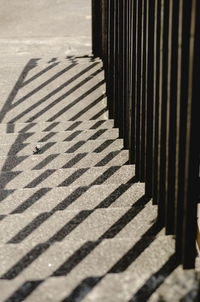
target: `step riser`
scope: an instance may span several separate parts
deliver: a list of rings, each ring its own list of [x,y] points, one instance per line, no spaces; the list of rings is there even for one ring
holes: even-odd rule
[[[0,124],[0,131],[2,134],[5,133],[9,133],[28,132],[46,132],[53,131],[57,132],[62,131],[68,131],[83,130],[81,131],[92,129],[93,127],[96,129],[109,129],[114,127],[114,121],[112,120],[101,120],[97,121],[96,120],[92,121],[70,121],[64,122],[60,121],[52,122],[34,123],[36,122],[30,123],[19,123],[11,124],[13,123],[4,124]]]
[[[36,155],[17,157],[0,157],[0,170],[7,171],[19,171],[34,170],[38,170],[46,168],[46,169],[77,168],[84,168],[96,166],[108,166],[123,165],[127,163],[129,159],[129,150],[121,150],[123,151],[110,152],[110,153],[106,152],[96,153],[88,153],[66,154],[60,154],[40,155]]]
[[[96,152],[98,153],[104,151],[110,152],[123,149],[123,139],[118,139],[116,140],[96,140],[72,142],[67,142],[57,143],[53,142],[41,143],[39,144],[40,150],[37,155],[44,154],[48,155],[58,153],[72,153],[77,154],[75,153],[90,152]],[[32,155],[36,152],[36,148],[37,144],[32,144],[26,143],[28,144],[15,144],[11,146],[9,145],[0,145],[1,156],[17,156]]]

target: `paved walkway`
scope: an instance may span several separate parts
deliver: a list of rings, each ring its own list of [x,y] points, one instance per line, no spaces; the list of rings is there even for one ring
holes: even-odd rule
[[[0,18],[2,25],[0,32],[0,123],[1,140],[0,145],[0,229],[0,302],[12,302],[25,301],[29,302],[50,301],[86,302],[179,301],[198,301],[197,295],[198,285],[196,273],[192,270],[183,271],[177,264],[174,254],[174,240],[156,225],[156,208],[144,195],[144,184],[135,182],[134,173],[134,165],[128,165],[128,150],[123,150],[123,140],[119,138],[119,131],[114,126],[114,121],[108,119],[104,74],[101,61],[85,55],[90,54],[90,0],[46,0],[33,2],[25,0],[8,1],[0,0]]]

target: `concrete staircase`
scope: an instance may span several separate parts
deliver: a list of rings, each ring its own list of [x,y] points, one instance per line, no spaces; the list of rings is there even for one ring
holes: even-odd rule
[[[128,150],[123,150],[123,140],[119,138],[118,129],[114,128],[114,121],[108,119],[107,102],[105,91],[104,73],[101,61],[90,57],[50,58],[42,59],[31,59],[24,67],[5,102],[1,100],[0,125],[1,140],[0,145],[0,166],[1,170],[0,187],[0,301],[14,302],[19,301],[35,302],[40,301],[96,302],[167,301],[198,301],[198,285],[196,273],[192,270],[184,271],[177,265],[174,253],[174,240],[156,225],[156,208],[144,195],[144,184],[137,182],[134,176],[134,166],[128,164]],[[9,75],[9,65],[3,67]],[[23,67],[19,60],[17,70]],[[6,96],[6,89],[1,95]]]

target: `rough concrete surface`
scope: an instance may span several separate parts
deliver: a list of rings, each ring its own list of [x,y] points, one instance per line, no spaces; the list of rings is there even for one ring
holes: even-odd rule
[[[177,262],[174,253],[174,238],[165,235],[165,231],[156,224],[157,208],[145,195],[145,183],[139,183],[135,177],[135,166],[129,163],[129,151],[124,149],[124,143],[108,114],[105,80],[102,62],[87,55],[91,53],[91,0],[0,0],[0,170],[0,302],[142,302],[148,301],[153,302],[199,302],[197,271],[184,271]]]

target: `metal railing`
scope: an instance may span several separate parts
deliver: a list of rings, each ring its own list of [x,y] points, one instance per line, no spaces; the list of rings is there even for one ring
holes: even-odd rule
[[[120,136],[124,138],[125,147],[130,149],[130,162],[136,164],[136,176],[139,181],[145,182],[147,196],[153,198],[153,203],[158,205],[158,223],[166,229],[166,234],[174,234],[176,239],[176,250],[177,258],[184,268],[193,268],[196,255],[197,207],[199,189],[198,183],[199,169],[199,130],[198,103],[200,103],[200,0],[193,0],[92,0],[93,22],[93,54],[102,58],[104,63],[107,88],[108,105],[111,118],[115,118],[115,126],[120,128]]]

